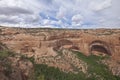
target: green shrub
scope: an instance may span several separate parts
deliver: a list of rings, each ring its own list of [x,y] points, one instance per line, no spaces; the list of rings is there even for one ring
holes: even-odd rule
[[[112,73],[107,66],[107,65],[102,64],[101,60],[105,59],[109,59],[109,56],[104,56],[106,57],[92,55],[88,56],[83,55],[82,53],[73,51],[73,53],[77,54],[78,58],[82,60],[87,63],[88,67],[88,74],[91,74],[90,78],[91,77],[95,79],[95,80],[99,80],[100,78],[104,80],[117,80],[117,78],[115,76],[114,77]]]
[[[46,80],[86,80],[86,78],[85,74],[84,74],[81,72],[77,74],[71,73],[66,73],[61,71],[57,68],[51,67],[46,66],[48,65],[40,64],[36,64],[34,65],[35,71],[35,80],[41,80],[39,79],[43,80],[41,79]]]

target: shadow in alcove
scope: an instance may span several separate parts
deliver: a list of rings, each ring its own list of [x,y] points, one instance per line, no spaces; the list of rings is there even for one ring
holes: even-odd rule
[[[96,55],[107,55],[111,56],[111,54],[105,47],[97,45],[94,45],[93,47],[92,45],[91,52],[92,53]]]
[[[100,55],[104,56],[107,55],[111,56],[112,55],[110,49],[110,48],[105,42],[99,41],[95,41],[91,43],[90,46],[90,53],[94,54],[95,55]]]

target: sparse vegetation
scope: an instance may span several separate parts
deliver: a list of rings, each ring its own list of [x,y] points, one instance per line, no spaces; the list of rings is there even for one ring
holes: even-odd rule
[[[4,51],[0,51],[0,59],[4,59],[10,56],[14,56],[16,55],[12,52],[5,50]]]
[[[40,64],[35,64],[34,68],[35,66],[35,80],[81,80],[79,79],[84,80],[85,80],[85,74],[81,73],[76,74],[72,73],[66,73],[61,71],[57,68],[51,67],[46,66],[48,65]]]
[[[2,31],[0,28],[0,33],[1,35]]]
[[[86,56],[79,52],[75,52],[74,50],[74,53],[78,55],[79,58],[88,64],[88,73],[90,76],[91,77],[92,77],[96,80],[118,80],[118,78],[120,79],[120,77],[119,77],[115,77],[112,73],[108,68],[107,65],[105,65],[100,61],[107,58],[107,59],[110,57],[106,56],[105,57],[92,55],[90,56]]]
[[[0,51],[0,67],[3,67],[4,73],[6,76],[9,76],[12,72],[11,62],[7,60],[9,59],[6,59],[10,56],[11,56],[15,55],[11,52],[7,50],[2,50],[4,51]]]
[[[35,63],[34,58],[35,57],[31,57],[29,58],[23,55],[21,55],[21,59],[24,60],[24,59],[28,60],[32,62],[34,67],[34,74],[32,75],[34,79],[31,80],[120,80],[120,77],[118,76],[114,76],[108,68],[108,67],[101,62],[101,60],[105,59],[109,59],[109,56],[103,56],[105,57],[92,55],[90,56],[86,56],[81,53],[76,51],[72,51],[74,55],[75,54],[76,54],[78,58],[86,63],[87,63],[88,67],[87,73],[79,72],[77,74],[70,72],[67,73],[60,70],[60,69],[52,67],[50,67],[44,64],[39,64]],[[3,59],[5,63],[1,65],[5,68],[5,72],[4,70],[6,76],[9,76],[11,74],[12,70],[11,63],[4,60],[6,59],[6,58],[10,56],[14,56],[14,53],[7,50],[1,50],[0,53],[0,61],[3,61]],[[59,55],[59,56],[63,53],[59,52],[58,51]]]
[[[91,41],[96,41],[96,39],[101,40],[99,41],[104,41],[107,43],[105,49],[107,46],[111,48],[110,53],[112,49],[119,52],[119,47],[114,47],[119,45],[119,36],[120,30],[109,30],[105,29],[97,30],[88,30],[90,29],[82,30],[77,30],[57,29],[52,29],[48,28],[44,29],[40,28],[13,28],[13,31],[12,28],[0,28],[0,41],[4,43],[0,43],[0,75],[1,77],[1,72],[7,79],[5,80],[17,80],[16,78],[20,77],[21,75],[21,80],[120,80],[120,76],[113,76],[115,75],[119,75],[119,66],[120,62],[118,60],[120,59],[116,59],[117,62],[117,63],[112,65],[111,67],[112,62],[107,65],[111,66],[108,68],[109,67],[103,63],[108,63],[105,61],[102,62],[102,60],[107,59],[109,59],[109,56],[106,56],[102,57],[101,55],[97,56],[93,55],[89,56],[86,56],[79,52],[75,51],[71,51],[69,50],[74,50],[74,49],[83,51],[83,52],[87,51],[87,49],[83,49],[88,47],[90,48],[94,45],[83,45],[84,43],[87,44],[91,44]],[[9,46],[11,50],[12,49],[17,52],[21,52],[21,54],[17,54],[8,50],[7,46]],[[111,60],[117,58],[119,58],[119,57],[116,52],[114,55],[115,57],[111,58]],[[65,48],[69,51],[67,51],[68,52],[61,50]],[[28,53],[28,56],[34,55],[33,57],[26,57]],[[29,47],[31,48],[26,48],[25,46]],[[51,66],[56,66],[54,67],[49,67]],[[9,77],[14,77],[14,79]],[[110,69],[112,70],[110,72],[109,68]],[[56,50],[56,52],[54,51],[52,50]],[[80,47],[83,46],[84,48]],[[114,37],[114,39],[111,38]],[[113,43],[116,42],[116,44]],[[114,34],[116,35],[111,35]],[[70,47],[73,46],[75,47]],[[35,59],[34,58],[35,55]]]
[[[42,64],[34,64],[35,72],[35,76],[34,74],[35,80],[119,80],[120,78],[120,77],[112,75],[112,74],[108,69],[108,67],[100,62],[100,60],[108,58],[108,56],[104,57],[97,56],[93,55],[89,56],[88,57],[79,52],[72,52],[78,55],[79,59],[80,59],[84,61],[88,64],[89,68],[88,67],[88,72],[89,73],[85,74],[81,72],[77,73],[79,74],[70,73],[66,73],[61,71],[57,68],[51,67],[46,66],[48,65]]]

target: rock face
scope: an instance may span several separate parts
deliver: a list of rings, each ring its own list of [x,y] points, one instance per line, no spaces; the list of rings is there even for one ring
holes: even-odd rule
[[[68,30],[50,29],[31,29],[13,28],[6,28],[2,27],[1,29],[0,27],[0,42],[6,44],[9,49],[14,51],[17,53],[23,54],[29,56],[29,57],[34,56],[37,62],[40,63],[42,62],[40,57],[54,57],[58,55],[56,52],[56,51],[60,51],[62,49],[71,49],[79,51],[83,53],[88,56],[92,54],[99,55],[108,55],[112,58],[110,59],[115,61],[112,62],[120,62],[120,31],[119,29],[113,30],[108,29],[90,30]],[[66,70],[70,68],[69,64],[67,67],[66,65]],[[55,65],[51,63],[48,65],[53,66]],[[120,64],[117,64],[117,67],[120,66]],[[57,63],[55,66],[59,66]],[[1,46],[0,48],[1,50]],[[48,64],[47,62],[46,64]],[[39,60],[41,61],[38,61]],[[63,65],[64,67],[64,64]]]
[[[34,68],[32,62],[30,62],[30,61],[26,59],[21,57],[20,55],[14,54],[14,57],[13,54],[9,52],[8,54],[10,55],[5,55],[6,53],[5,54],[4,52],[4,56],[0,56],[0,80],[33,80],[34,77],[32,77],[34,70]]]

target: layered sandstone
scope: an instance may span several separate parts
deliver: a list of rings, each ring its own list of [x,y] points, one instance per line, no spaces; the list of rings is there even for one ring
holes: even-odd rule
[[[67,53],[62,56],[66,57],[66,63],[63,59],[63,62],[61,58],[59,61],[59,57],[57,52],[55,51],[61,51],[59,50],[66,49],[75,50],[79,51],[88,56],[92,54],[90,53],[101,55],[101,54],[108,55],[111,57],[111,61],[113,60],[114,63],[117,63],[117,66],[120,66],[119,61],[120,63],[120,30],[118,29],[114,30],[112,29],[108,29],[90,30],[75,30],[49,29],[40,29],[14,28],[6,28],[2,27],[1,29],[0,27],[0,42],[4,43],[9,49],[17,53],[29,56],[29,57],[34,56],[36,62],[40,63],[44,63],[49,65],[52,66],[58,67],[65,71],[68,70],[74,71],[68,63],[70,59],[72,59],[71,61],[75,62],[77,68],[81,67],[85,67],[81,69],[84,72],[86,72],[86,67],[85,63],[80,61],[73,57],[75,56],[73,54],[71,58],[71,53],[68,57]],[[110,63],[111,66],[115,66],[114,64]],[[82,63],[83,65],[79,64]],[[69,50],[68,53],[70,53]],[[57,64],[60,63],[62,64]],[[56,57],[57,55],[58,57]],[[118,70],[120,70],[119,68]]]

